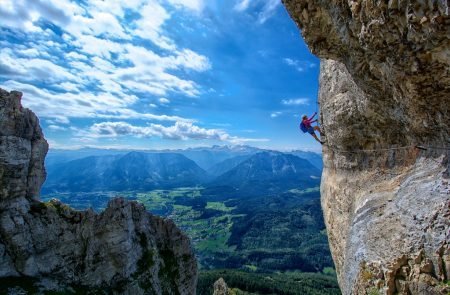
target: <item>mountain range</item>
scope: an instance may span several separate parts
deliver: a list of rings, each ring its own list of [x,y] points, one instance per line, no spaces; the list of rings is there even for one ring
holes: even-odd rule
[[[92,156],[63,163],[56,165],[51,165],[48,169],[48,176],[42,192],[86,192],[106,190],[111,191],[140,190],[150,190],[160,188],[169,188],[187,186],[194,186],[203,183],[207,177],[206,172],[202,169],[193,161],[180,154],[168,153],[156,153],[131,152],[124,154],[97,156]]]
[[[194,161],[201,168],[208,171],[215,168],[214,166],[226,160],[239,156],[250,156],[262,151],[271,151],[245,145],[227,146],[221,146],[215,145],[211,147],[200,147],[183,149],[147,150],[139,150],[139,152],[152,153],[172,153],[181,154]],[[62,149],[50,149],[50,150],[46,158],[46,167],[79,159],[91,156],[120,155],[126,154],[136,150],[120,149],[104,149],[88,147],[74,150]],[[318,153],[307,151],[296,150],[285,153],[294,155],[307,160],[320,169],[322,169],[322,156]]]
[[[50,155],[47,165],[48,176],[43,188],[42,193],[67,192],[120,191],[126,191],[130,190],[139,191],[201,185],[210,187],[229,186],[245,191],[258,189],[271,191],[315,185],[319,184],[320,170],[308,161],[287,153],[263,151],[255,148],[243,147],[234,150],[227,147],[214,147],[209,149],[195,149],[183,150],[184,154],[165,151],[161,152],[147,151],[120,151],[114,150],[112,154],[108,154],[105,150],[57,151]],[[187,154],[199,161],[213,163],[208,170],[203,169],[196,161],[190,159]],[[94,156],[82,157],[93,153]]]
[[[260,152],[250,157],[233,168],[219,176],[211,183],[215,185],[225,185],[234,187],[247,193],[253,192],[257,194],[259,192],[272,193],[276,193],[295,188],[307,188],[315,185],[319,185],[321,171],[309,162],[296,156],[279,152]]]

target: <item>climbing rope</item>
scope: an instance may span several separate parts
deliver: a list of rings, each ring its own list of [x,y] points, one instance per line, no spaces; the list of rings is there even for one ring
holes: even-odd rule
[[[316,105],[317,121],[318,119],[317,124],[320,125],[321,125],[320,118],[321,118],[320,113],[320,104],[319,100],[320,88],[318,88],[317,93],[316,101]]]
[[[334,147],[330,145],[324,144],[325,147],[326,145],[329,149],[343,153],[349,153],[370,152],[386,151],[397,150],[403,150],[407,149],[416,148],[420,150],[447,150],[450,154],[450,147],[439,147],[433,146],[413,145],[387,148],[379,149],[359,149],[348,151],[350,150],[343,150],[336,147]],[[318,89],[316,101],[316,111],[318,118],[317,116],[318,122],[317,120],[318,125],[322,125],[320,121],[320,114],[319,89]]]
[[[380,149],[363,149],[347,150],[343,150],[336,147],[333,147],[329,145],[324,145],[330,148],[332,150],[337,151],[343,153],[351,153],[370,152],[386,151],[397,150],[403,150],[407,149],[416,148],[422,150],[446,150],[450,151],[450,147],[439,147],[431,146],[413,145],[397,147],[386,148]]]

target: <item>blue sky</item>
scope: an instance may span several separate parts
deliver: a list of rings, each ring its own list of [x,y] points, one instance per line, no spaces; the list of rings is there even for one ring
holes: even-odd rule
[[[0,9],[0,85],[3,89],[24,91],[23,104],[33,110],[39,116],[46,137],[52,148],[74,148],[86,146],[147,149],[180,148],[199,146],[244,144],[281,150],[296,149],[319,150],[320,146],[309,136],[303,134],[297,129],[301,113],[313,113],[316,109],[319,63],[318,59],[311,55],[300,35],[299,31],[278,0],[110,0],[3,0]]]

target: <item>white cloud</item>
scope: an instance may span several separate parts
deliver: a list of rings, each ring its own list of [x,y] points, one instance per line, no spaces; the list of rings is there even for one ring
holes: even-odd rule
[[[39,51],[35,48],[30,48],[28,49],[22,50],[19,52],[22,56],[31,57],[38,57],[40,55]]]
[[[204,6],[204,0],[167,0],[168,2],[176,7],[184,7],[188,9],[192,10],[196,12],[200,12],[203,10]]]
[[[236,144],[245,142],[256,141],[267,141],[267,139],[258,139],[242,138],[230,135],[226,132],[220,129],[208,129],[197,126],[189,122],[177,122],[171,126],[165,126],[158,124],[151,124],[148,126],[135,126],[125,122],[102,122],[91,126],[88,131],[81,132],[80,136],[97,138],[102,137],[112,137],[127,136],[131,135],[137,137],[160,137],[165,139],[178,140],[186,140],[190,139],[197,140],[212,140],[225,141]]]
[[[292,67],[294,67],[297,71],[302,72],[306,71],[309,69],[316,67],[316,64],[313,62],[308,61],[304,61],[288,58],[284,58],[283,61],[286,64]]]
[[[234,9],[240,12],[247,10],[250,4],[250,1],[252,0],[241,0],[239,1],[235,4]]]
[[[54,118],[44,121],[49,125],[55,125],[64,124],[66,125],[70,123],[70,120],[68,118],[62,117],[56,117],[58,118]],[[75,128],[73,127],[68,127],[71,128]]]
[[[179,78],[175,75],[166,72],[171,69],[188,69],[196,71],[207,71],[211,66],[208,59],[189,50],[176,51],[173,55],[162,57],[145,48],[132,45],[127,45],[125,48],[126,52],[122,54],[123,58],[131,62],[133,66],[116,69],[113,77],[123,86],[133,91],[148,92],[157,95],[164,95],[168,92],[172,91],[179,92],[191,97],[200,95],[200,90],[196,83],[192,81]]]
[[[280,0],[237,0],[234,6],[234,10],[239,12],[243,12],[247,11],[251,7],[257,8],[257,15],[258,23],[263,24],[275,14],[277,8],[280,6],[281,2]]]
[[[58,83],[57,87],[68,92],[78,92],[80,91],[77,84],[76,84],[69,82],[64,82],[59,84]]]
[[[66,54],[67,59],[68,58],[78,60],[87,60],[87,57],[84,55],[77,53],[79,52],[72,51]]]
[[[144,113],[134,109],[143,103],[151,107],[157,106],[144,101],[138,104],[140,99],[156,99],[160,97],[159,103],[166,104],[171,103],[165,96],[173,92],[190,97],[198,96],[204,91],[192,78],[192,72],[202,72],[210,70],[212,66],[208,58],[187,48],[179,48],[165,30],[174,8],[188,9],[194,12],[201,12],[205,4],[205,0],[167,0],[164,7],[158,0],[116,0],[112,1],[94,0],[79,2],[68,0],[0,0],[0,27],[7,27],[12,29],[10,34],[23,34],[21,44],[15,44],[7,39],[1,42],[0,61],[0,75],[3,87],[24,92],[23,106],[30,108],[40,116],[53,122],[47,128],[54,131],[63,130],[59,123],[69,124],[71,118],[88,118],[102,120],[122,120],[135,119],[140,120],[177,122],[176,129],[181,132],[183,124],[191,124],[192,134],[185,130],[188,137],[205,132],[211,136],[210,129],[203,129],[194,125],[195,120],[171,115]],[[49,29],[41,29],[41,25],[48,22],[52,23],[61,29],[63,38]],[[169,127],[163,127],[160,132],[162,137],[166,138],[170,137]],[[134,14],[133,21],[126,22],[125,13],[129,10]],[[146,41],[147,39],[159,47],[154,51],[148,48],[155,48]],[[230,142],[239,138],[228,136]],[[155,131],[159,125],[154,124]]]
[[[46,127],[52,131],[66,131],[67,129],[67,128],[57,125],[50,125]]]
[[[95,55],[104,58],[111,59],[111,53],[119,53],[123,52],[123,44],[112,41],[105,39],[98,38],[94,36],[88,35],[81,35],[70,44],[77,47],[85,54]]]
[[[126,9],[138,11],[140,8],[147,0],[117,0],[113,1],[95,0],[89,0],[89,11],[106,12],[111,13],[119,17],[123,17]]]
[[[147,93],[160,96],[165,95],[169,92],[177,92],[191,97],[198,96],[201,92],[200,87],[186,75],[175,74],[172,70],[196,71],[200,72],[209,70],[211,66],[208,58],[188,49],[178,49],[172,40],[166,36],[163,27],[171,15],[157,0],[127,0],[107,1],[93,0],[86,4],[77,4],[67,0],[34,0],[5,0],[5,5],[0,6],[0,15],[8,16],[18,22],[16,28],[23,30],[18,24],[26,19],[33,23],[40,19],[45,19],[60,26],[63,32],[64,43],[57,43],[42,34],[35,35],[37,40],[35,44],[30,43],[19,51],[1,52],[0,61],[0,71],[5,78],[13,78],[18,81],[39,81],[47,83],[59,83],[59,87],[68,91],[76,91],[76,89],[85,89],[88,84],[95,85],[102,91],[114,93],[121,96],[124,91]],[[158,54],[146,48],[132,45],[130,39],[136,35],[149,39],[168,52]],[[182,5],[191,9],[200,9],[203,5],[203,0],[178,1],[174,0],[170,4],[177,6]],[[127,23],[123,22],[125,9],[132,9],[140,16],[135,22]],[[22,51],[29,55],[22,57],[16,55]],[[41,58],[30,59],[31,55],[37,57],[38,53]],[[60,55],[65,56],[69,61],[62,59]],[[20,15],[25,13],[25,18]],[[73,84],[61,84],[67,82]]]
[[[140,66],[148,68],[153,71],[158,71],[169,69],[190,69],[195,71],[202,72],[210,69],[211,65],[208,58],[202,55],[200,55],[190,50],[186,49],[179,51],[178,50],[174,51],[172,55],[164,56],[157,55],[156,53],[143,47],[131,45],[129,44],[124,47],[125,50],[124,57],[130,61],[136,66]]]
[[[204,56],[198,54],[191,50],[187,49],[183,49],[182,51],[177,51],[175,56],[171,57],[173,66],[178,67],[182,67],[187,69],[191,69],[195,71],[202,72],[211,69],[211,64],[208,58]]]
[[[98,52],[91,52],[100,55],[91,57],[90,61],[84,60],[86,56],[72,50],[66,56],[70,57],[71,61],[63,67],[45,59],[32,58],[28,59],[15,56],[12,50],[6,49],[0,53],[0,76],[8,78],[14,78],[18,83],[29,82],[57,83],[57,87],[68,92],[85,96],[80,90],[87,89],[87,85],[94,84],[101,91],[116,95],[118,100],[123,100],[121,106],[126,107],[136,102],[137,98],[124,93],[128,91],[136,91],[160,96],[165,95],[169,92],[179,92],[191,97],[199,95],[200,89],[195,82],[182,79],[173,74],[168,74],[167,71],[173,69],[180,70],[207,71],[211,66],[207,58],[189,50],[176,51],[174,55],[160,56],[151,51],[144,48],[131,45],[122,46],[117,43],[90,36],[84,37],[99,43]],[[110,55],[110,51],[122,51],[122,59],[128,62],[122,67],[114,65],[103,57]],[[70,65],[71,71],[66,70]],[[95,114],[95,108],[91,111]]]
[[[258,19],[259,23],[263,24],[264,23],[271,17],[275,14],[276,9],[278,8],[281,3],[281,1],[279,0],[266,0],[265,3],[264,7],[260,13],[259,12],[259,17]]]
[[[135,22],[136,28],[134,34],[142,38],[147,39],[164,49],[171,50],[175,50],[176,46],[172,40],[166,36],[162,35],[162,25],[170,18],[170,14],[166,11],[164,7],[154,0],[150,0],[145,6],[141,8],[141,18]]]
[[[71,34],[77,36],[84,34],[89,34],[98,36],[103,35],[125,39],[129,39],[118,19],[106,10],[94,9],[89,9],[85,10],[82,6],[69,0],[3,0],[0,9],[0,18],[3,20],[1,25],[32,32],[43,32],[36,23],[42,19],[49,21],[59,26]],[[122,7],[127,2],[134,2],[132,1],[102,1],[109,7],[114,7],[121,2],[125,2],[118,6]],[[96,7],[92,4],[89,8]],[[95,1],[98,5],[99,1]]]
[[[15,77],[22,80],[30,80],[48,83],[53,83],[61,81],[80,81],[80,79],[61,66],[57,65],[50,61],[45,59],[33,58],[29,59],[25,58],[20,58],[14,55],[11,50],[5,49],[0,54],[0,76],[9,77]]]
[[[307,98],[297,98],[295,99],[286,99],[282,100],[282,104],[285,105],[308,105],[309,103],[309,99]]]
[[[67,0],[36,0],[32,1],[20,0],[2,0],[0,7],[0,19],[2,19],[2,26],[18,29],[31,32],[42,32],[42,30],[33,23],[42,18],[49,20],[58,25],[67,25],[71,20],[71,15],[67,12],[72,11],[78,11],[79,7]]]
[[[278,111],[276,112],[271,113],[270,117],[272,118],[276,118],[280,116],[280,115],[283,113]]]
[[[69,120],[66,118],[89,118],[112,119],[133,119],[163,121],[170,121],[193,122],[193,120],[188,119],[177,116],[159,115],[148,113],[140,113],[128,108],[128,105],[134,103],[138,98],[132,95],[123,95],[119,97],[106,92],[95,94],[88,92],[82,92],[77,94],[71,93],[56,93],[45,89],[41,89],[29,84],[25,84],[10,80],[3,83],[3,86],[12,90],[17,89],[24,92],[23,101],[24,106],[30,108],[41,117],[51,119],[58,118],[64,121]]]
[[[161,137],[167,139],[187,140],[188,139],[208,139],[225,140],[229,138],[229,135],[223,131],[218,129],[205,129],[192,124],[193,123],[177,122],[171,126],[165,126],[158,124],[151,124],[148,126],[143,127],[139,126],[134,126],[125,122],[101,122],[103,123],[94,124],[90,129],[90,130],[94,136],[103,137],[114,137],[126,135],[131,135],[139,137]]]
[[[91,11],[90,16],[80,15],[74,15],[69,25],[65,26],[64,29],[71,34],[79,38],[84,35],[99,36],[110,37],[124,39],[128,39],[132,38],[125,32],[124,28],[115,16],[109,13],[105,12]]]

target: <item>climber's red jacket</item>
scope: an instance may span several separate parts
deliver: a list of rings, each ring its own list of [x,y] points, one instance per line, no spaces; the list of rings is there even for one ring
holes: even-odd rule
[[[315,113],[308,119],[303,119],[302,122],[307,129],[310,128],[312,123],[316,121],[317,120],[313,120],[314,116],[315,118],[316,113]]]

